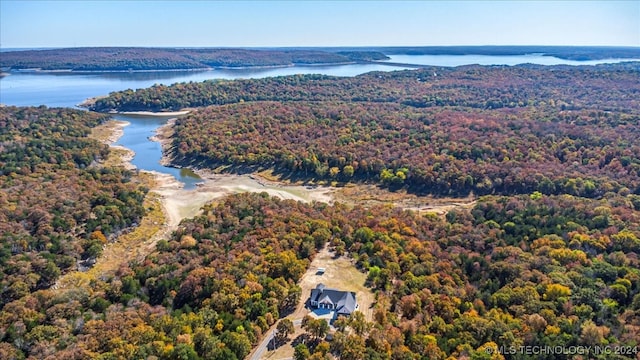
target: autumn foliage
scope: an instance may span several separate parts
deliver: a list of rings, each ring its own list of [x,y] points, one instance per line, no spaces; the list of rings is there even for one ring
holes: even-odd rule
[[[269,327],[303,296],[295,284],[320,246],[345,246],[359,268],[368,272],[368,284],[378,293],[371,323],[357,316],[348,321],[337,322],[331,349],[340,358],[420,358],[426,351],[433,358],[480,356],[485,346],[564,346],[594,344],[634,345],[640,333],[640,277],[638,260],[640,225],[636,197],[613,195],[598,201],[570,196],[544,196],[534,199],[529,196],[482,198],[472,210],[452,211],[444,218],[384,207],[366,208],[319,204],[310,205],[270,198],[265,194],[239,194],[205,208],[203,215],[184,222],[169,241],[160,242],[156,251],[143,262],[122,268],[114,278],[97,282],[95,291],[77,290],[52,298],[48,292],[36,292],[6,305],[0,321],[7,349],[37,357],[58,352],[70,358],[87,358],[95,354],[120,358],[174,358],[183,352],[193,358],[243,358]],[[313,335],[320,339],[326,332]]]
[[[569,194],[596,198],[610,191],[639,193],[640,189],[639,129],[637,125],[640,103],[629,93],[640,92],[637,65],[621,64],[589,67],[544,67],[538,66],[433,68],[414,71],[366,74],[352,78],[338,78],[318,75],[292,76],[264,79],[188,83],[115,93],[96,102],[96,109],[155,110],[214,105],[198,109],[176,123],[171,153],[176,164],[183,166],[212,167],[229,164],[236,170],[272,168],[286,178],[376,182],[393,189],[404,187],[414,192],[444,195],[489,194],[520,194],[538,191],[544,194]]]
[[[46,289],[67,258],[74,261],[135,219],[137,199],[144,192],[131,184],[132,173],[97,166],[107,149],[83,138],[87,127],[102,121],[102,116],[69,110],[8,108],[2,110],[2,172],[2,308],[0,312],[0,357],[51,359],[243,359],[272,326],[283,342],[290,334],[290,325],[278,320],[308,296],[296,284],[323,245],[344,252],[367,277],[367,285],[377,294],[374,307],[334,321],[334,329],[305,317],[302,327],[311,342],[295,345],[295,358],[332,359],[501,359],[500,350],[531,346],[564,349],[583,345],[625,349],[625,353],[589,353],[587,358],[608,359],[637,358],[640,335],[640,166],[638,142],[638,66],[624,64],[615,66],[577,67],[467,67],[366,75],[347,79],[313,76],[178,85],[112,94],[102,105],[143,106],[154,102],[160,107],[208,105],[177,121],[172,155],[176,163],[193,166],[233,165],[237,170],[273,168],[285,176],[309,179],[379,183],[391,188],[441,194],[483,193],[471,208],[455,208],[443,216],[393,207],[295,202],[269,197],[268,193],[232,195],[204,207],[202,214],[184,222],[144,260],[125,264],[112,276],[93,280],[90,287],[56,292]],[[571,359],[573,353],[518,353],[514,359]]]
[[[106,120],[107,116],[70,109],[25,108],[3,107],[0,111],[0,252],[1,275],[0,305],[17,299],[35,290],[47,288],[54,284],[60,273],[77,268],[77,261],[98,256],[108,237],[136,223],[144,212],[141,203],[147,190],[131,182],[132,173],[119,168],[107,168],[99,165],[99,161],[107,156],[109,150],[107,146],[87,137],[92,127]]]

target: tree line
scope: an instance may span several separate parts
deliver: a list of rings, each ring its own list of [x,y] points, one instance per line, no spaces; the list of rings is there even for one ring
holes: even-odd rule
[[[383,54],[371,51],[331,52],[319,50],[268,50],[195,48],[191,49],[165,48],[103,47],[86,47],[80,48],[16,51],[3,52],[0,61],[0,67],[16,70],[28,69],[86,71],[140,71],[179,70],[233,67],[257,67],[348,63],[365,60],[379,60],[388,58]]]

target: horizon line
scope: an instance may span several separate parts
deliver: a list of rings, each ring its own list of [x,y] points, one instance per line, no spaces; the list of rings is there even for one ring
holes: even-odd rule
[[[177,45],[94,45],[70,46],[15,46],[7,47],[0,45],[0,49],[23,49],[27,50],[31,49],[36,50],[63,49],[98,48],[136,48],[159,49],[311,49],[334,48],[444,48],[467,47],[549,47],[598,48],[625,48],[640,49],[640,45],[545,45],[541,44],[535,45],[501,45],[492,44],[478,45],[467,45],[460,44],[456,45],[316,45],[303,45],[297,46],[293,45],[281,46],[276,45],[258,46],[199,46]]]

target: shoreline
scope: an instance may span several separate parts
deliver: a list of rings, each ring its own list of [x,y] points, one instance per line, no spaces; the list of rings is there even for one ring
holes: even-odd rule
[[[180,116],[188,114],[192,110],[186,109],[176,111],[159,112],[147,111],[117,111],[113,110],[108,112],[104,112],[104,114],[115,114],[135,116],[150,116],[157,117],[176,116]],[[107,95],[99,95],[101,96],[90,97],[75,105],[78,107],[87,109],[93,111],[89,109],[94,105],[96,101],[108,97]]]
[[[136,116],[145,116],[158,117],[177,116],[181,116],[190,113],[190,110],[179,110],[181,111],[163,112],[140,111],[131,111],[113,112],[109,112],[109,114],[131,115]]]
[[[112,133],[108,137],[106,140],[106,143],[111,146],[121,146],[119,145],[115,145],[115,144],[124,134],[124,129],[125,127],[130,125],[130,122],[119,120],[112,119],[114,120],[110,120],[113,124]]]
[[[302,185],[292,185],[265,179],[256,174],[217,174],[208,169],[203,169],[187,167],[203,180],[193,189],[180,189],[186,198],[192,197],[197,201],[203,196],[209,196],[209,201],[235,193],[244,192],[265,192],[282,199],[291,199],[306,202],[319,201],[331,204],[335,201],[333,194],[337,189],[332,187],[321,187],[310,189]],[[159,143],[163,149],[160,163],[165,166],[174,166],[165,150],[171,145],[174,125],[178,118],[171,118],[163,125],[157,128],[155,134],[149,139]],[[177,206],[171,206],[169,211],[176,210]],[[179,198],[181,194],[173,193],[171,194]]]
[[[46,74],[55,73],[80,74],[90,74],[113,73],[137,73],[160,72],[187,72],[210,71],[215,68],[209,67],[205,67],[203,68],[191,68],[169,69],[153,69],[131,70],[84,70],[62,69],[47,69],[37,68],[17,69],[13,69],[9,70],[9,73],[42,73]]]
[[[124,134],[124,128],[130,125],[130,122],[119,120],[112,119],[108,122],[110,122],[109,129],[111,132],[103,142],[109,146],[113,152],[117,152],[122,166],[128,170],[135,170],[136,166],[131,163],[131,161],[135,155],[134,151],[116,143]]]
[[[283,68],[290,67],[321,66],[344,65],[357,64],[357,61],[343,61],[341,62],[315,63],[292,63],[272,65],[255,65],[233,66],[223,66],[225,65],[193,68],[159,69],[143,69],[131,70],[127,69],[115,70],[85,70],[63,69],[48,69],[36,68],[10,69],[6,74],[15,73],[41,73],[46,74],[55,73],[78,74],[127,73],[141,73],[164,72],[204,72],[218,70],[241,70]]]
[[[178,118],[169,118],[165,124],[157,128],[154,135],[149,138],[149,140],[159,143],[161,147],[162,151],[161,157],[160,164],[164,166],[172,166],[171,161],[165,150],[171,145],[171,137],[174,133],[173,128],[177,119]],[[198,176],[200,175],[196,173]]]

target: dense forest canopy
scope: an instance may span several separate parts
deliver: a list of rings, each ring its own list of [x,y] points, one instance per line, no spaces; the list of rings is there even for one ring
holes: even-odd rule
[[[223,49],[195,48],[138,48],[116,47],[103,47],[99,48],[77,48],[0,52],[0,67],[12,70],[30,69],[88,71],[142,71],[219,68],[224,67],[253,67],[348,63],[365,60],[382,60],[387,58],[384,54],[373,51],[356,51],[337,53],[314,50],[256,50],[227,48]]]
[[[337,251],[350,253],[358,267],[368,272],[368,283],[377,293],[377,304],[373,310],[373,323],[357,317],[346,324],[339,323],[331,345],[316,344],[315,351],[329,351],[344,359],[443,359],[448,356],[485,359],[486,347],[555,346],[595,346],[636,349],[640,333],[640,266],[637,255],[640,250],[640,197],[613,195],[599,201],[569,196],[547,196],[485,197],[471,210],[452,211],[444,218],[416,213],[386,206],[369,208],[304,204],[276,199],[264,194],[236,194],[205,208],[202,215],[184,222],[168,241],[160,241],[156,250],[144,262],[122,267],[114,278],[98,281],[94,291],[80,289],[61,295],[42,290],[8,304],[0,316],[0,334],[4,334],[1,352],[43,358],[52,355],[69,359],[103,358],[144,359],[153,356],[162,359],[243,359],[269,327],[304,296],[296,284],[318,249],[328,244]],[[565,354],[521,354],[523,359],[559,359],[572,358]],[[636,353],[612,352],[593,357],[603,359],[634,358]]]
[[[54,290],[50,287],[61,272],[72,270],[77,260],[98,255],[109,236],[139,221],[145,189],[137,185],[135,173],[100,165],[109,148],[86,137],[90,128],[108,119],[103,115],[67,109],[5,107],[0,110],[0,359],[241,359],[306,296],[297,284],[320,249],[326,246],[367,274],[367,284],[377,296],[368,321],[359,311],[349,319],[337,319],[331,343],[323,340],[325,330],[306,320],[307,342],[296,346],[296,359],[365,359],[404,360],[460,358],[481,359],[578,359],[569,349],[591,349],[586,357],[598,359],[638,359],[640,347],[640,133],[640,67],[637,63],[588,67],[542,66],[434,68],[342,78],[315,75],[181,84],[113,93],[95,104],[97,110],[161,110],[199,107],[176,122],[171,154],[175,163],[192,166],[232,165],[238,169],[272,168],[295,178],[381,183],[385,186],[439,194],[482,194],[470,208],[456,208],[441,216],[394,207],[294,202],[270,197],[267,193],[232,195],[205,206],[199,216],[185,220],[145,258],[122,264],[114,274],[92,280],[87,287]],[[525,346],[554,350],[541,352],[521,351]]]
[[[637,125],[640,117],[640,64],[631,63],[588,67],[545,66],[468,66],[456,68],[434,68],[387,73],[371,73],[351,78],[341,78],[317,75],[298,75],[263,79],[185,83],[112,93],[94,104],[95,110],[174,110],[192,107],[201,107],[176,122],[173,146],[169,151],[175,163],[184,166],[213,167],[232,164],[238,169],[273,168],[285,176],[342,181],[374,181],[393,188],[405,187],[418,193],[449,194],[529,193],[537,190],[546,194],[570,194],[597,198],[610,191],[640,193],[640,129]]]
[[[545,56],[552,56],[562,59],[582,61],[587,60],[613,59],[617,58],[628,59],[640,59],[640,47],[602,46],[526,46],[520,45],[516,46],[504,45],[487,45],[485,46],[389,46],[335,47],[291,47],[277,48],[277,50],[320,50],[332,52],[345,52],[350,51],[365,52],[370,51],[382,53],[388,55],[471,55],[504,56],[538,54]]]
[[[99,166],[98,162],[107,156],[109,147],[87,137],[91,128],[107,120],[108,116],[76,110],[44,107],[30,108],[1,107],[0,115],[0,307],[33,291],[50,287],[62,272],[77,269],[77,260],[98,257],[109,236],[136,223],[143,214],[142,200],[147,190],[131,182],[132,173],[123,169]]]

